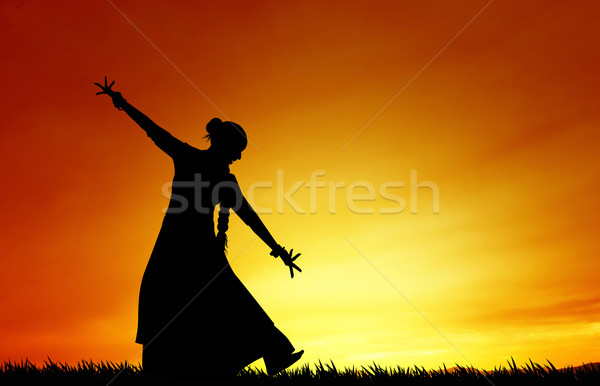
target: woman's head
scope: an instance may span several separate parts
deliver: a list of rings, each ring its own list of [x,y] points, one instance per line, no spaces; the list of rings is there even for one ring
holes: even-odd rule
[[[245,132],[241,126],[231,121],[222,121],[218,118],[213,118],[206,126],[207,133],[206,137],[211,141],[211,149],[214,149],[224,160],[230,163],[241,158],[241,152],[247,147],[247,137]]]

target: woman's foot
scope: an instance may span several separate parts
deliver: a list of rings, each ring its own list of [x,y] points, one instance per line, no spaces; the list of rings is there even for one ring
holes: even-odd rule
[[[299,360],[305,351],[303,350],[295,353],[288,354],[287,356],[280,357],[282,356],[264,358],[264,360],[267,372],[270,375],[274,375],[284,370]]]

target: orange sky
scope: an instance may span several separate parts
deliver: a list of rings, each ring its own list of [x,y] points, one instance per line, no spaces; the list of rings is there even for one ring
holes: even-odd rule
[[[600,360],[600,298],[599,277],[600,186],[598,88],[600,6],[584,3],[494,1],[440,53],[488,2],[401,1],[287,2],[113,2],[138,30],[107,1],[35,3],[5,1],[0,4],[1,98],[2,212],[0,290],[0,360],[28,358],[32,360],[135,360],[141,346],[134,344],[139,283],[161,223],[162,209],[168,202],[160,190],[172,177],[173,165],[124,114],[114,109],[107,97],[96,97],[94,83],[108,75],[127,99],[178,138],[204,149],[204,124],[215,115],[241,123],[253,143],[232,168],[244,189],[269,180],[274,187],[255,190],[255,205],[275,209],[262,217],[279,243],[302,252],[302,273],[291,281],[285,268],[237,217],[231,221],[229,257],[236,272],[280,328],[306,353],[302,361],[333,360],[339,366],[377,363],[435,367],[457,363],[492,368],[512,356],[519,362],[552,360],[557,366]],[[387,190],[406,199],[406,210],[395,214],[381,214],[379,209],[396,205],[376,192],[376,201],[355,203],[359,209],[375,209],[373,214],[354,213],[345,201],[350,184],[364,180],[377,189],[386,183],[402,181],[406,185]],[[288,204],[277,214],[277,174],[280,169],[284,191],[322,169],[325,186],[314,196],[315,213],[310,213],[311,193],[304,185],[292,197],[307,213],[298,213]],[[418,214],[410,213],[410,170],[417,171],[418,181],[434,181],[439,188],[439,214],[434,214],[431,191],[419,189]],[[332,194],[329,183],[346,184]],[[354,141],[347,143],[372,121]]]

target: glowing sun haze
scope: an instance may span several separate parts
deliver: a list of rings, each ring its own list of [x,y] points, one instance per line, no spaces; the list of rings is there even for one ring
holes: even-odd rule
[[[298,263],[304,271],[292,280],[281,262],[270,257],[268,248],[235,216],[231,216],[229,258],[235,271],[279,327],[305,355],[303,361],[332,360],[339,366],[370,364],[435,367],[457,363],[492,368],[514,355],[516,362],[549,360],[560,366],[600,360],[600,243],[600,173],[598,88],[600,6],[592,2],[496,1],[460,32],[488,1],[379,1],[137,2],[127,0],[111,2],[1,2],[0,9],[2,68],[1,117],[2,190],[0,359],[61,360],[134,360],[142,347],[134,343],[140,280],[157,235],[168,198],[161,193],[174,174],[172,161],[132,122],[92,85],[107,75],[129,101],[178,138],[204,149],[205,123],[215,116],[241,123],[252,142],[232,169],[244,190],[259,182],[273,185],[254,190],[254,205],[274,209],[261,217],[278,242],[303,254]],[[356,213],[346,202],[349,186],[361,180],[375,188],[375,200],[354,202],[359,209],[374,208],[374,213]],[[419,182],[432,181],[439,189],[439,213],[435,213],[432,189],[419,188],[417,213],[411,213],[411,169]],[[286,201],[278,212],[278,180],[284,192],[301,182],[291,199],[307,213],[299,213]],[[306,186],[315,170],[324,186],[311,192]],[[386,192],[401,197],[397,203],[381,196],[379,187],[392,183]],[[407,205],[401,213],[381,214],[380,209],[400,205]],[[368,194],[366,187],[350,193]]]

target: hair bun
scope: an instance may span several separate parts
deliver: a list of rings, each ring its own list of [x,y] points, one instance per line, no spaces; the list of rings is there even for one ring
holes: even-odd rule
[[[206,127],[207,133],[211,135],[215,133],[218,128],[222,123],[222,120],[219,118],[213,118],[207,123]]]

